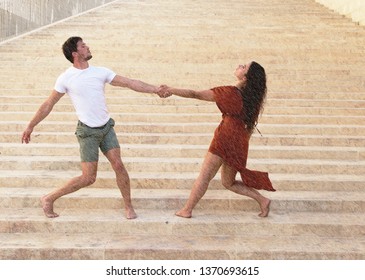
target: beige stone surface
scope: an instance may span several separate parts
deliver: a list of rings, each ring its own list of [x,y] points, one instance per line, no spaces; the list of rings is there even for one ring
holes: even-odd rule
[[[120,0],[85,14],[0,44],[0,259],[343,259],[365,259],[365,133],[365,61],[365,29],[311,0],[169,1],[124,1]],[[79,173],[78,145],[74,133],[77,120],[68,96],[62,99],[45,121],[35,128],[31,145],[20,144],[21,134],[26,124],[54,86],[55,79],[69,64],[62,55],[60,45],[71,35],[82,35],[94,55],[91,64],[106,66],[123,75],[151,83],[205,89],[234,82],[233,71],[237,65],[254,59],[264,65],[268,75],[268,98],[259,125],[262,136],[257,132],[252,136],[248,167],[268,172],[278,192],[265,194],[273,200],[270,215],[266,220],[258,217],[259,208],[253,201],[229,192],[222,187],[219,173],[213,180],[208,191],[197,207],[193,219],[180,219],[173,213],[182,206],[197,175],[211,138],[221,116],[215,104],[175,97],[164,99],[110,86],[106,88],[109,109],[116,122],[116,130],[121,144],[123,159],[130,174],[134,205],[139,217],[132,221],[124,220],[120,193],[116,186],[113,172],[102,155],[96,184],[57,200],[54,210],[61,215],[56,219],[47,219],[42,213],[39,198]]]
[[[320,3],[333,10],[352,19],[355,22],[357,22],[362,25],[365,25],[365,2],[361,0],[316,0],[316,2]]]

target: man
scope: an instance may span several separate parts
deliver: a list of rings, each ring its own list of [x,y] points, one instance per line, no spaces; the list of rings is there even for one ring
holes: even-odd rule
[[[105,84],[109,83],[114,86],[125,87],[138,92],[155,93],[162,97],[166,97],[161,88],[136,80],[123,77],[106,68],[90,66],[88,62],[92,57],[90,50],[80,37],[70,37],[62,46],[64,55],[73,65],[58,77],[54,89],[48,98],[40,107],[24,131],[22,137],[22,143],[29,143],[34,127],[42,121],[52,110],[54,106],[66,93],[70,96],[79,120],[76,133],[80,146],[81,165],[82,175],[74,178],[61,187],[41,198],[42,209],[47,217],[54,218],[60,216],[53,209],[54,202],[60,197],[74,192],[95,182],[96,178],[98,162],[99,148],[109,160],[116,175],[117,184],[123,197],[127,219],[133,219],[137,217],[131,202],[130,185],[129,175],[121,160],[120,147],[114,129],[114,120],[110,118],[106,105],[104,90]]]

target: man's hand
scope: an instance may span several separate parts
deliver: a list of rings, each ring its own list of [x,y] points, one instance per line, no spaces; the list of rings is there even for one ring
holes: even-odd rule
[[[24,143],[28,144],[30,142],[31,138],[31,134],[33,131],[33,129],[29,127],[28,126],[24,132],[23,131],[22,139],[22,143]]]
[[[157,92],[155,93],[158,94],[161,98],[165,98],[168,97],[172,95],[169,91],[168,93],[168,88],[170,88],[166,85],[160,85],[160,87],[159,87]]]

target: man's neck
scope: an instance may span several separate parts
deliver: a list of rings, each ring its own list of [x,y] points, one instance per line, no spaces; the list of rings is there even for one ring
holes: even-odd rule
[[[81,61],[83,62],[78,61],[74,61],[73,66],[76,68],[81,70],[86,69],[90,66],[89,65],[88,61]]]

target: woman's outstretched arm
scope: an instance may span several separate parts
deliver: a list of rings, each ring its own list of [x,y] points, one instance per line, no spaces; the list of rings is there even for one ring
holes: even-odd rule
[[[191,89],[181,89],[169,87],[166,88],[167,92],[171,94],[186,98],[192,98],[207,101],[215,102],[214,95],[213,91],[211,90],[196,91]]]

